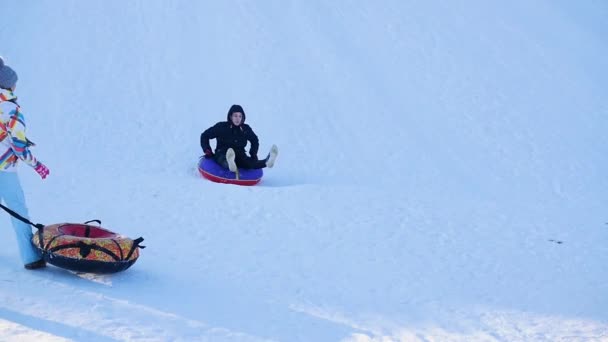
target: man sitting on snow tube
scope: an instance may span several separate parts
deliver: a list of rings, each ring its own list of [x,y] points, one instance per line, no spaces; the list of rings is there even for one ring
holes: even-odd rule
[[[200,139],[201,146],[204,152],[205,158],[212,159],[219,165],[230,170],[232,172],[237,172],[238,169],[261,169],[267,167],[272,168],[275,162],[278,152],[276,145],[273,145],[268,155],[265,159],[259,160],[257,156],[259,145],[258,137],[249,125],[245,124],[246,117],[243,108],[239,105],[235,104],[230,107],[228,112],[226,121],[219,122],[202,133]],[[217,139],[215,153],[211,150],[210,139]],[[250,156],[247,156],[245,149],[248,141],[251,144],[249,152]]]

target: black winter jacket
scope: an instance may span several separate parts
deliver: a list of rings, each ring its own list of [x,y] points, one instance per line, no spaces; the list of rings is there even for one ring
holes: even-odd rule
[[[237,153],[245,153],[245,148],[248,141],[251,143],[249,153],[251,157],[257,158],[257,156],[259,145],[259,141],[257,136],[249,125],[243,123],[238,126],[233,125],[231,122],[225,121],[223,122],[219,122],[202,133],[200,139],[200,143],[203,150],[211,150],[210,143],[210,139],[217,139],[215,153],[225,153],[228,148],[232,148]]]

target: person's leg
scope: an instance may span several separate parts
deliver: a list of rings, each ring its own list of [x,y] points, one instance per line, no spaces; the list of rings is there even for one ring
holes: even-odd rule
[[[226,155],[224,151],[216,151],[216,153],[214,155],[214,161],[219,165],[224,168],[228,169],[228,164],[226,159]]]
[[[236,156],[234,149],[230,148],[228,148],[226,154],[226,160],[228,165],[228,169],[232,172],[237,172],[237,168],[238,168],[235,160]]]
[[[266,166],[266,160],[260,160],[254,159],[248,156],[247,156],[245,152],[241,152],[243,153],[237,153],[235,159],[235,161],[238,167],[244,169],[258,169],[265,168]]]
[[[271,149],[267,158],[266,159],[266,165],[270,168],[272,168],[278,155],[278,149],[276,145],[272,145]]]
[[[4,199],[6,206],[25,218],[29,218],[24,195],[17,173],[11,172],[0,172],[0,190],[2,199]],[[38,250],[32,245],[31,240],[33,235],[31,226],[11,216],[12,223],[16,236],[22,262],[26,265],[37,261],[41,260],[41,256]]]

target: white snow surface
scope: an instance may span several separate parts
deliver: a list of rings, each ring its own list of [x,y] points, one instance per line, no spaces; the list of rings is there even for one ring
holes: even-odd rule
[[[3,3],[0,25],[3,58],[19,75],[17,94],[27,118],[28,137],[38,144],[32,152],[52,170],[44,182],[26,165],[19,169],[32,221],[47,224],[100,219],[104,227],[135,238],[143,235],[147,247],[131,269],[112,275],[77,274],[52,266],[32,272],[22,268],[8,214],[0,215],[0,341],[608,341],[608,39],[608,3],[603,1],[515,0],[502,2],[474,0],[284,1],[39,0]],[[243,104],[249,123],[260,138],[260,156],[276,143],[281,151],[274,167],[255,188],[216,184],[201,178],[196,169],[201,131],[224,119],[231,104]]]

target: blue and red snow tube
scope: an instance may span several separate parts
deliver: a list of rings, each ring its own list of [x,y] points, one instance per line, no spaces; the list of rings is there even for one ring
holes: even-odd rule
[[[208,159],[203,157],[199,160],[198,169],[202,176],[214,182],[247,186],[257,185],[261,180],[263,176],[263,169],[238,169],[237,172],[232,172],[216,163],[213,159]]]

